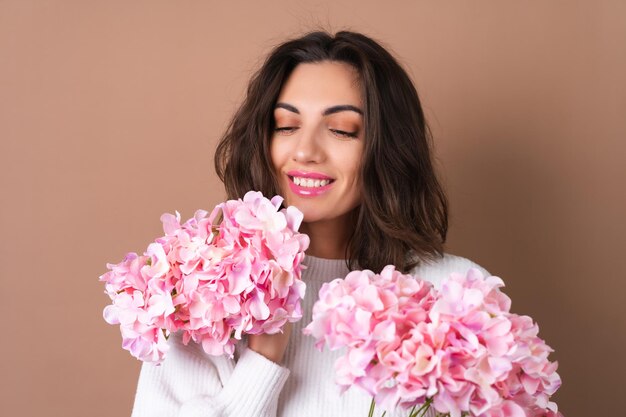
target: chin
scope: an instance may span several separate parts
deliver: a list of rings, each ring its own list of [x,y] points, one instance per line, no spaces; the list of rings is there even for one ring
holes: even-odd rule
[[[303,223],[313,223],[325,220],[327,216],[326,216],[322,213],[316,212],[311,210],[301,209],[296,205],[296,207],[300,209],[303,213]]]

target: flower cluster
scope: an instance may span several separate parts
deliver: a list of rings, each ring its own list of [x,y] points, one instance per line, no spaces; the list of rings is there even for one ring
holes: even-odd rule
[[[104,309],[103,316],[108,323],[120,325],[123,341],[123,348],[142,361],[161,363],[168,349],[167,338],[171,332],[182,331],[183,344],[191,340],[201,344],[204,350],[211,355],[233,354],[236,341],[244,334],[277,333],[287,321],[294,322],[302,317],[300,302],[304,295],[305,285],[301,278],[301,262],[309,243],[309,237],[297,232],[304,215],[294,207],[279,209],[283,200],[279,195],[269,200],[260,193],[250,191],[240,200],[230,200],[217,205],[210,215],[205,210],[197,210],[193,218],[180,225],[180,213],[161,215],[165,235],[149,245],[143,257],[130,252],[120,264],[106,264],[110,271],[100,276],[113,303]]]
[[[386,266],[379,275],[367,270],[350,272],[344,279],[337,279],[323,285],[313,311],[313,320],[303,331],[317,339],[316,346],[321,350],[325,344],[330,349],[348,348],[335,364],[337,382],[343,391],[354,384],[369,393],[376,403],[389,410],[399,406],[406,409],[422,404],[421,416],[430,405],[440,414],[455,417],[470,415],[479,417],[558,416],[557,406],[548,399],[560,386],[560,378],[556,372],[557,364],[547,360],[551,349],[537,336],[538,328],[531,318],[510,313],[511,300],[498,289],[505,284],[496,276],[484,277],[478,269],[470,269],[466,274],[452,273],[437,290],[428,282],[414,276],[401,274],[392,266]]]

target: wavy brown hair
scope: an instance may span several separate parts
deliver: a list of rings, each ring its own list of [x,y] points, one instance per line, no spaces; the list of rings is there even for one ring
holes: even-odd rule
[[[228,198],[241,198],[248,190],[258,190],[268,197],[280,193],[270,154],[270,142],[274,127],[273,110],[284,82],[298,64],[326,61],[337,61],[350,64],[358,71],[364,106],[364,152],[361,167],[362,203],[356,208],[354,231],[348,243],[346,257],[349,269],[364,268],[379,272],[386,264],[392,264],[405,273],[422,261],[442,257],[448,226],[448,201],[434,171],[432,160],[432,141],[415,87],[407,74],[392,55],[377,42],[360,33],[341,31],[333,35],[326,32],[317,31],[283,43],[274,48],[249,83],[244,101],[234,115],[216,149],[215,166],[217,174],[224,183]]]

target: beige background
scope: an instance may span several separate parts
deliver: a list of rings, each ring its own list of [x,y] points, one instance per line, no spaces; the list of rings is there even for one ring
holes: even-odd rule
[[[624,386],[626,337],[625,315],[626,111],[626,1],[478,1],[334,2],[260,1],[0,1],[0,73],[1,295],[0,414],[7,416],[124,416],[130,413],[139,365],[122,347],[118,329],[105,323],[100,314],[108,300],[98,279],[107,262],[119,262],[127,251],[141,251],[161,232],[159,215],[179,209],[185,220],[198,208],[211,209],[224,195],[211,166],[215,142],[240,99],[248,77],[272,45],[313,27],[356,29],[377,38],[393,50],[415,80],[435,135],[438,161],[453,207],[448,251],[474,260],[505,280],[515,313],[529,314],[540,323],[541,335],[555,350],[564,384],[555,398],[566,416],[622,415],[626,407]]]

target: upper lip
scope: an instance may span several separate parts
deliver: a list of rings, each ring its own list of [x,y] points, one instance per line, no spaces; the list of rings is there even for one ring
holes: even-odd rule
[[[309,172],[297,170],[291,170],[287,172],[287,176],[305,178],[316,179],[325,180],[325,179],[329,180],[333,180],[333,178],[321,173],[315,172]]]

